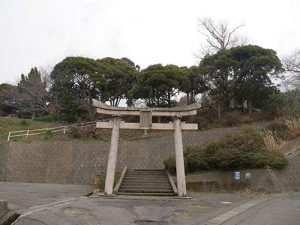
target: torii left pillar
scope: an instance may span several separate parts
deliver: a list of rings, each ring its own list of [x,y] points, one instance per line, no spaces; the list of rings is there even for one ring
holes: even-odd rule
[[[111,138],[111,142],[109,154],[107,170],[105,184],[105,194],[109,195],[113,194],[113,189],[115,174],[117,160],[117,156],[119,137],[119,132],[120,128],[121,116],[114,116],[112,133]]]
[[[181,121],[181,117],[177,116],[175,116],[174,119],[174,131],[175,147],[176,167],[177,182],[178,196],[180,197],[184,197],[187,195],[186,188],[185,171],[184,162],[183,147],[182,138]]]

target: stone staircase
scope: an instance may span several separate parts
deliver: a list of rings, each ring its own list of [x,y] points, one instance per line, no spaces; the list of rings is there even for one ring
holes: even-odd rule
[[[124,195],[139,195],[160,196],[174,196],[174,192],[170,183],[168,176],[164,170],[127,170],[123,180],[120,187],[117,192],[117,194]]]

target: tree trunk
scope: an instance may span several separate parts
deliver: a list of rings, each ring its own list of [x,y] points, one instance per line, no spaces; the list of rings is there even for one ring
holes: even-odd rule
[[[218,101],[217,110],[218,108],[218,117],[220,120],[221,116],[221,110],[220,101]]]
[[[190,95],[191,94],[187,93],[187,103],[185,104],[189,105],[190,103]]]
[[[168,93],[168,107],[171,108],[171,96],[169,92]]]
[[[31,119],[34,120],[36,117],[36,112],[33,112],[32,115]]]
[[[230,109],[234,109],[235,107],[235,99],[233,98],[230,99],[229,107]]]
[[[157,119],[158,123],[161,123],[161,116],[158,116]]]
[[[249,99],[248,104],[249,113],[251,116],[252,112],[252,104],[250,100]]]

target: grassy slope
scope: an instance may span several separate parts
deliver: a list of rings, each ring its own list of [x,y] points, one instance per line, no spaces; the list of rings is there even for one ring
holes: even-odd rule
[[[6,118],[0,117],[0,141],[7,140],[7,138],[9,131],[14,131],[32,129],[36,129],[49,127],[53,126],[53,124],[48,122],[34,121],[30,119],[9,118]]]
[[[188,119],[187,123],[199,123],[199,130],[207,130],[215,128],[224,127],[236,126],[249,123],[255,122],[259,122],[271,120],[268,116],[261,112],[256,114],[255,112],[251,115],[237,111],[229,112],[222,112],[221,119],[218,118],[216,110],[208,109],[200,109],[197,116],[192,119]],[[8,132],[22,130],[44,128],[58,126],[53,123],[37,121],[34,121],[30,119],[8,118],[0,117],[0,141],[7,140]],[[143,130],[120,130],[120,138],[126,140],[131,140],[149,138],[162,136],[169,135],[172,131],[148,131],[146,137]],[[96,139],[108,141],[110,140],[111,130],[103,130],[97,129],[96,134]],[[55,137],[50,138],[46,140],[65,140],[76,139],[80,138],[69,133],[68,135],[55,135]],[[45,140],[44,135],[40,135],[36,136],[31,136],[30,139],[39,140]],[[91,136],[87,135],[81,135],[80,139],[95,139]],[[16,140],[24,140],[24,138],[16,138]],[[169,120],[167,117],[167,120],[161,122],[168,122]]]
[[[0,117],[0,141],[6,141],[8,136],[9,131],[29,130],[43,128],[59,126],[58,124],[47,122],[36,121],[29,119],[10,118],[6,118]],[[149,131],[145,137],[143,130],[121,130],[120,135],[121,139],[128,140],[132,140],[139,139],[156,137],[166,135],[167,135],[171,132],[165,131]],[[27,141],[37,140],[42,141],[49,140],[47,141],[56,140],[65,140],[80,139],[74,136],[72,132],[65,135],[59,135],[62,133],[57,133],[49,138],[45,139],[45,135],[41,135],[31,136]],[[91,136],[87,133],[88,136],[84,135],[80,137],[81,140],[99,140],[97,139],[108,141],[110,140],[111,130],[106,129],[102,130],[97,128],[96,135],[96,139]],[[13,140],[23,141],[27,140],[24,138],[18,137]]]

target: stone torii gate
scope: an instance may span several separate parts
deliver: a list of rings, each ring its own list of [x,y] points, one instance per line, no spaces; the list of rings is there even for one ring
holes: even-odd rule
[[[186,188],[185,173],[183,151],[182,134],[182,130],[198,130],[198,124],[186,124],[185,122],[181,122],[181,118],[197,114],[197,109],[200,108],[200,104],[196,103],[195,104],[183,107],[165,108],[142,108],[120,107],[115,107],[107,105],[93,99],[93,106],[97,108],[97,113],[101,114],[110,115],[113,117],[113,121],[107,122],[97,122],[96,128],[101,128],[112,129],[110,150],[109,153],[106,177],[105,186],[105,194],[109,195],[113,194],[113,189],[116,166],[119,137],[119,130],[122,129],[165,130],[174,130],[175,152],[178,196],[182,197],[186,196]],[[152,117],[173,117],[173,123],[152,123]],[[139,123],[128,123],[121,120],[122,116],[137,116],[141,119]]]

